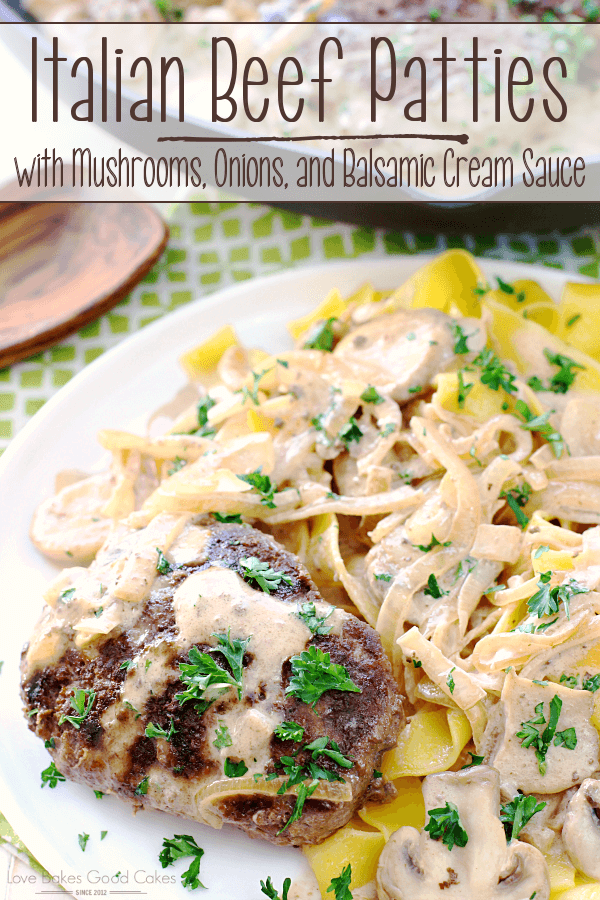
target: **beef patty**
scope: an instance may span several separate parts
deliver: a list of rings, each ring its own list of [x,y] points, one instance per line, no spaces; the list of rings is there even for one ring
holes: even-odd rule
[[[251,527],[163,514],[141,529],[117,527],[89,569],[66,569],[46,594],[47,606],[22,657],[22,691],[30,729],[47,742],[57,768],[66,776],[102,792],[118,794],[136,806],[157,808],[219,827],[227,821],[255,836],[280,844],[318,843],[347,822],[366,797],[384,793],[380,776],[374,777],[384,751],[394,745],[403,719],[401,698],[376,631],[352,615],[324,603],[304,566],[271,538]],[[314,657],[299,674],[306,652]]]

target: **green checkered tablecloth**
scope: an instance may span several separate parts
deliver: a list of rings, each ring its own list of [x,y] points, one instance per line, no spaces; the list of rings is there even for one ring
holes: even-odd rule
[[[172,235],[166,253],[154,268],[127,298],[110,312],[55,347],[0,372],[0,455],[19,430],[56,391],[102,353],[154,320],[195,299],[246,279],[329,260],[382,258],[388,255],[433,252],[460,246],[479,256],[535,263],[596,277],[600,275],[600,230],[587,228],[546,234],[447,237],[364,228],[316,219],[255,204],[215,202],[165,207],[163,213],[169,220]],[[17,853],[27,853],[24,847],[0,813],[0,843],[8,843]]]
[[[477,255],[536,263],[594,276],[599,276],[600,252],[600,230],[587,229],[541,235],[450,237],[403,233],[339,224],[258,205],[216,202],[188,204],[163,210],[171,225],[171,239],[165,255],[137,288],[112,311],[50,350],[0,372],[0,452],[44,403],[74,375],[101,354],[153,320],[190,301],[239,281],[289,268],[331,260],[380,258],[392,254],[413,254],[443,250],[448,247],[464,247]]]

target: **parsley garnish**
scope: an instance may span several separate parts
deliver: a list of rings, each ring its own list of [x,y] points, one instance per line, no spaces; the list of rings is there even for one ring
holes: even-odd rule
[[[281,899],[278,893],[272,883],[271,877],[267,877],[266,883],[261,880],[260,882],[261,888],[261,892],[267,896],[271,900],[288,900],[288,893],[292,883],[290,878],[285,878],[283,885]]]
[[[564,684],[566,686],[571,689],[578,689],[578,676],[573,675],[569,676],[564,673],[560,677],[560,684]]]
[[[515,404],[515,408],[525,421],[520,423],[520,427],[525,430],[536,431],[551,445],[556,457],[560,458],[564,449],[564,440],[560,434],[554,430],[549,422],[549,417],[555,410],[548,411],[538,416],[534,416],[527,404],[521,400],[517,400]]]
[[[160,548],[156,547],[157,555],[157,559],[156,570],[159,574],[163,575],[167,575],[173,571],[173,567],[167,559],[163,553]]]
[[[227,635],[214,634],[220,645],[207,652],[201,653],[197,647],[191,647],[189,655],[189,663],[179,663],[181,674],[180,679],[187,687],[186,691],[176,694],[175,698],[181,705],[189,700],[201,701],[195,705],[199,713],[203,713],[215,699],[233,686],[237,689],[239,699],[241,699],[243,658],[247,646],[251,639],[230,641],[229,631]],[[226,659],[232,670],[233,675],[221,667],[209,653],[220,652]]]
[[[416,385],[414,386],[409,388],[408,391],[409,394],[414,394],[419,393],[423,390],[423,386],[421,385]]]
[[[360,398],[363,402],[375,405],[377,405],[384,402],[384,398],[379,394],[375,387],[370,384],[360,396]]]
[[[335,320],[335,317],[331,317],[323,322],[317,324],[311,333],[308,339],[303,346],[306,349],[316,349],[328,352],[331,352],[333,348],[334,334],[332,324]]]
[[[468,395],[475,383],[465,383],[463,376],[463,370],[459,370],[457,374],[458,378],[458,392],[457,396],[458,406],[460,409],[464,408],[465,402]]]
[[[504,826],[507,841],[510,842],[517,839],[522,829],[533,816],[545,808],[546,802],[539,802],[535,796],[527,796],[519,793],[509,803],[503,804],[500,808],[500,819]]]
[[[150,738],[163,738],[170,742],[173,735],[177,732],[175,728],[173,719],[171,717],[169,730],[168,732],[160,726],[150,722],[146,727],[145,731],[145,735]]]
[[[248,768],[243,760],[236,762],[229,757],[225,759],[224,770],[226,777],[231,778],[241,777],[248,772]]]
[[[586,678],[584,678],[582,682],[582,689],[593,693],[597,691],[600,687],[600,674]]]
[[[292,674],[286,692],[314,708],[323,693],[329,690],[333,690],[362,693],[361,689],[351,680],[345,667],[331,662],[330,654],[311,646],[298,656],[294,656],[290,659]]]
[[[66,602],[72,599],[75,593],[75,589],[73,586],[72,588],[66,589],[61,592],[59,596],[60,601]]]
[[[139,796],[147,795],[149,787],[149,777],[145,776],[142,780],[137,786],[134,791],[134,795]]]
[[[449,850],[452,850],[455,844],[460,847],[464,847],[468,842],[468,836],[461,824],[457,807],[452,803],[447,800],[445,807],[433,809],[428,811],[429,818],[428,822],[423,829],[429,833],[432,840],[441,840],[447,846]]]
[[[453,672],[457,669],[454,667],[448,674],[446,679],[446,683],[449,689],[451,694],[453,694],[455,689],[455,682],[453,676]]]
[[[200,861],[204,853],[203,849],[198,846],[194,838],[189,835],[174,835],[173,839],[163,839],[163,849],[158,856],[163,868],[173,865],[179,858],[194,857],[189,867],[182,875],[182,885],[193,890],[204,886],[199,880]]]
[[[474,754],[470,751],[467,751],[471,758],[471,762],[461,768],[464,769],[476,766],[483,764],[485,758],[482,754],[481,756]]]
[[[217,431],[213,428],[208,426],[208,413],[210,409],[216,405],[216,401],[208,396],[200,401],[197,406],[197,417],[198,427],[191,432],[193,434],[198,434],[203,437],[214,437]]]
[[[51,762],[47,768],[41,772],[41,785],[42,789],[47,783],[52,790],[57,786],[58,782],[62,782],[67,781],[65,777],[56,767],[55,763]]]
[[[574,316],[570,317],[568,321],[566,323],[566,327],[570,328],[581,318],[581,314],[575,314]]]
[[[274,729],[274,733],[281,741],[290,740],[296,742],[301,741],[304,735],[305,729],[303,726],[293,721],[284,721]]]
[[[261,497],[260,503],[270,508],[275,508],[274,495],[277,489],[275,485],[273,485],[269,476],[261,474],[261,467],[255,471],[251,473],[243,475],[236,475],[239,479],[249,484]]]
[[[86,847],[90,837],[90,835],[86,833],[79,833],[78,836],[78,842],[82,852],[85,852]]]
[[[216,738],[213,742],[213,746],[219,749],[232,746],[232,739],[228,727],[221,722],[220,722],[215,732]]]
[[[489,348],[484,348],[474,360],[474,364],[480,367],[481,371],[480,378],[482,383],[497,391],[502,388],[509,393],[516,393],[516,389],[515,383],[516,377],[504,366],[496,355]]]
[[[347,423],[343,426],[338,435],[339,439],[343,442],[347,450],[351,442],[359,442],[363,435],[363,433],[360,429],[354,417],[352,416]]]
[[[331,607],[327,615],[319,617],[316,613],[315,603],[307,600],[300,608],[297,613],[299,617],[305,624],[313,634],[322,635],[328,634],[331,630],[332,626],[325,626],[325,622],[333,614],[333,607]]]
[[[168,475],[170,476],[181,470],[187,464],[186,460],[178,456],[176,456],[172,464],[168,470]]]
[[[327,888],[326,893],[335,892],[335,900],[353,900],[349,887],[352,879],[351,865],[349,863],[342,871],[340,875],[331,879],[331,883]]]
[[[221,514],[217,512],[212,512],[211,514],[218,522],[226,524],[243,524],[241,514]]]
[[[392,581],[392,575],[388,573],[379,573],[374,576],[376,580],[381,581],[388,583]]]
[[[569,357],[559,353],[554,354],[549,350],[545,348],[544,353],[549,363],[559,367],[559,371],[550,379],[549,388],[552,392],[563,394],[567,393],[575,380],[577,374],[574,369],[585,370],[585,366],[578,364]]]
[[[453,323],[449,325],[456,341],[454,348],[454,354],[464,354],[469,353],[469,348],[467,344],[467,339],[470,335],[466,334],[458,323]]]
[[[518,303],[522,303],[525,299],[525,292],[516,293],[514,286],[508,283],[503,281],[499,276],[495,276],[498,284],[498,289],[503,292],[510,295],[516,295],[516,299]]]
[[[46,749],[55,748],[55,741],[54,737],[51,737],[51,738],[44,741],[44,746]]]
[[[172,0],[154,0],[155,6],[157,10],[164,20],[168,22],[180,22],[183,18],[184,12],[182,9],[173,6]]]
[[[428,578],[427,587],[423,591],[424,594],[430,596],[435,599],[439,599],[450,592],[439,587],[435,574],[431,573]]]
[[[538,763],[540,774],[544,775],[547,769],[546,756],[553,739],[555,746],[563,746],[573,750],[577,743],[575,731],[573,727],[557,733],[556,729],[562,707],[562,700],[556,694],[549,703],[549,716],[547,724],[545,718],[543,701],[535,706],[536,717],[521,724],[522,730],[516,733],[516,737],[520,739],[522,746],[526,749],[530,747],[534,749]],[[539,726],[546,726],[543,731]]]
[[[412,662],[414,668],[417,669],[422,667],[422,661],[419,660],[413,657]]]
[[[131,669],[135,669],[135,664],[133,660],[125,660],[119,665],[119,669],[121,670],[125,670],[127,672]]]
[[[104,794],[103,792],[98,790],[94,790],[94,792],[96,799],[103,799],[101,798],[105,795]]]
[[[265,593],[269,594],[278,588],[282,582],[288,585],[293,585],[292,578],[286,574],[273,570],[266,562],[260,561],[257,557],[240,558],[240,565],[244,571],[242,573],[243,577],[246,581],[256,583]]]
[[[561,600],[564,605],[566,616],[570,619],[570,601],[576,595],[589,592],[588,588],[572,579],[565,583],[552,588],[548,585],[552,576],[552,571],[539,572],[538,590],[527,602],[530,615],[536,615],[540,618],[558,613]]]
[[[500,492],[499,498],[506,499],[507,504],[514,514],[521,529],[525,529],[529,522],[529,518],[523,513],[522,509],[527,503],[530,497],[532,490],[531,486],[526,481],[520,486],[514,487],[507,491]]]
[[[95,700],[96,696],[95,692],[82,689],[76,689],[74,694],[70,699],[71,706],[78,715],[61,715],[58,725],[62,725],[66,721],[73,725],[78,731],[82,723],[89,713]]]
[[[434,547],[447,547],[451,545],[452,541],[440,542],[432,532],[431,540],[428,545],[412,545],[417,549],[421,550],[423,552],[427,552],[431,551]]]

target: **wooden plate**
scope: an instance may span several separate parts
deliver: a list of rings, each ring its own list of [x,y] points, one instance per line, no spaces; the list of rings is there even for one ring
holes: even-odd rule
[[[119,202],[112,203],[50,202],[46,203],[8,203],[0,205],[0,366],[4,367],[49,347],[109,310],[135,286],[159,258],[168,240],[168,228],[154,209],[147,204]]]

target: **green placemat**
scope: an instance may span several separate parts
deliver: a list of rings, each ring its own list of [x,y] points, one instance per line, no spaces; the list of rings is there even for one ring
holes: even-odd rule
[[[111,347],[154,320],[195,299],[241,281],[290,268],[336,260],[441,251],[450,247],[462,247],[480,256],[535,263],[598,277],[600,260],[600,230],[587,228],[543,235],[449,237],[371,229],[320,220],[260,205],[217,202],[187,204],[168,209],[172,237],[164,256],[138,287],[109,313],[51,349],[0,372],[0,455],[14,436],[46,401],[79,371]],[[36,871],[44,871],[29,853],[0,813],[0,840],[26,855]]]

